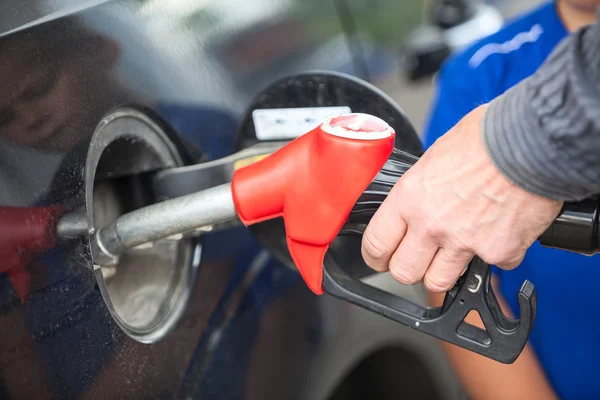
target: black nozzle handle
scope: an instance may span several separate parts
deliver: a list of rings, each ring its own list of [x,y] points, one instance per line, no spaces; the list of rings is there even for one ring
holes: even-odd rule
[[[324,265],[323,288],[329,294],[431,336],[466,349],[502,363],[513,363],[519,356],[526,344],[534,322],[536,313],[536,293],[534,285],[528,281],[524,282],[517,296],[519,305],[519,319],[512,319],[504,316],[490,283],[491,275],[491,267],[476,256],[469,265],[467,271],[451,291],[447,292],[443,307],[424,307],[350,277],[345,270],[326,256]],[[485,330],[468,323],[464,320],[471,310],[477,310],[484,324]]]

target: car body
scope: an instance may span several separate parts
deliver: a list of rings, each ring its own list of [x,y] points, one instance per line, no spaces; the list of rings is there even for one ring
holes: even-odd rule
[[[110,398],[303,399],[413,398],[450,399],[463,395],[436,340],[329,296],[311,294],[295,270],[276,261],[245,228],[239,226],[194,237],[173,238],[134,250],[114,268],[95,267],[86,237],[54,243],[45,250],[20,250],[24,263],[4,270],[0,284],[0,392],[4,398]],[[0,28],[0,207],[61,207],[80,211],[94,229],[128,210],[148,204],[141,175],[150,171],[215,160],[233,153],[238,123],[245,109],[260,90],[280,77],[312,69],[339,71],[369,80],[396,75],[395,53],[380,43],[390,42],[390,32],[364,16],[366,3],[351,1],[218,0],[198,1],[118,0],[111,1],[13,0],[2,3]],[[419,288],[394,285],[387,276],[371,276],[371,282],[415,301],[425,301]],[[372,4],[373,11],[410,9],[420,14],[418,2],[380,1]],[[27,221],[3,218],[5,237]]]

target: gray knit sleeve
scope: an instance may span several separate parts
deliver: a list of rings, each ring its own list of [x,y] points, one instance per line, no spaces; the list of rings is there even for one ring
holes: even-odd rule
[[[549,198],[569,201],[578,200],[600,193],[600,24],[596,24],[578,31],[561,42],[537,72],[491,102],[484,115],[482,129],[483,141],[493,162],[509,180],[529,191]]]

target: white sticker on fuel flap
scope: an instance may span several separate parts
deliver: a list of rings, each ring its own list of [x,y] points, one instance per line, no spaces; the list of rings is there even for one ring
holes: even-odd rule
[[[257,139],[262,140],[281,140],[294,139],[310,131],[315,128],[330,116],[342,114],[351,113],[351,108],[346,106],[336,106],[332,107],[312,107],[290,108],[264,109],[255,109],[252,114]]]

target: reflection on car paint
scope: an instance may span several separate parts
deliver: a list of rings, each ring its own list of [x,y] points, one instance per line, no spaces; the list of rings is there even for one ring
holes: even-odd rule
[[[19,254],[17,261],[3,261],[0,297],[0,328],[5,334],[0,346],[0,380],[3,397],[30,398],[155,398],[172,397],[173,393],[214,398],[268,398],[277,393],[279,398],[291,398],[301,388],[295,378],[311,357],[309,349],[318,329],[318,320],[304,306],[313,301],[296,272],[267,258],[245,228],[223,233],[209,233],[204,237],[202,260],[188,312],[173,333],[161,342],[147,346],[131,340],[117,327],[106,308],[95,281],[87,240],[55,242],[29,250],[13,241],[12,235],[0,236],[2,254]],[[32,27],[0,39],[0,75],[4,84],[0,97],[0,206],[18,207],[28,213],[35,208],[55,205],[71,211],[84,207],[83,173],[88,143],[100,118],[113,108],[123,104],[136,104],[153,110],[183,136],[189,151],[208,160],[231,154],[241,107],[262,84],[297,67],[298,60],[323,68],[335,69],[335,65],[310,60],[311,52],[294,50],[289,41],[286,62],[277,59],[286,43],[252,41],[260,48],[230,53],[236,71],[256,71],[231,77],[225,69],[224,60],[212,57],[234,43],[203,42],[202,32],[162,28],[161,43],[155,33],[161,10],[139,12],[137,1],[113,2]],[[175,46],[163,52],[173,55],[178,43],[194,51],[177,52],[177,60],[161,56],[160,47],[169,42]],[[306,33],[305,19],[279,26],[299,32],[299,39]],[[205,28],[223,26],[236,30],[227,20],[207,22]],[[275,57],[257,57],[253,52],[270,47]],[[240,27],[232,37],[244,37],[247,28]],[[280,376],[280,382],[269,382],[275,372]],[[10,222],[0,214],[0,224]],[[258,18],[253,27],[262,26]]]
[[[8,6],[24,16],[55,13],[44,22],[0,38],[0,193],[0,207],[36,208],[56,205],[71,211],[85,207],[85,165],[89,141],[99,120],[113,108],[129,103],[158,115],[183,138],[172,138],[191,162],[220,158],[233,152],[238,122],[255,93],[280,76],[313,69],[327,69],[353,73],[358,54],[351,54],[348,40],[332,2],[297,0],[174,2],[134,0],[95,2],[93,7],[82,6],[68,16],[61,11],[75,2],[51,0],[11,2]],[[148,398],[287,399],[302,398],[304,383],[322,340],[321,300],[311,295],[296,272],[268,257],[246,229],[239,228],[228,231],[207,233],[203,238],[202,256],[192,295],[183,319],[165,339],[153,344],[141,344],[127,337],[113,321],[96,284],[87,240],[59,242],[20,254],[10,235],[0,237],[0,254],[19,254],[18,261],[0,265],[0,329],[4,332],[0,347],[0,398]],[[377,74],[390,69],[391,59],[377,56],[369,69]],[[0,17],[0,32],[15,28],[17,19],[6,22]],[[7,272],[17,266],[28,275],[22,280]],[[0,225],[9,221],[0,215]]]

